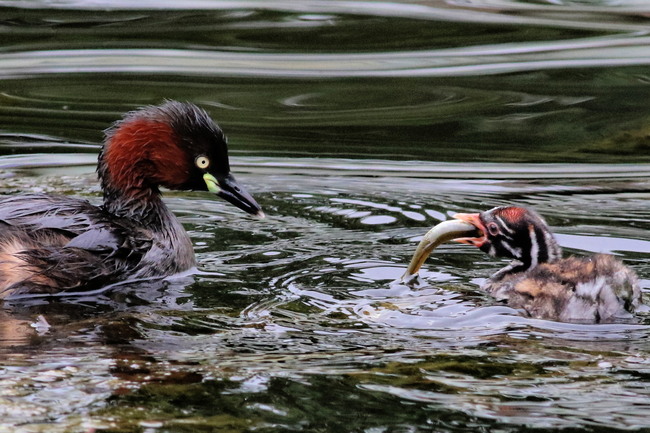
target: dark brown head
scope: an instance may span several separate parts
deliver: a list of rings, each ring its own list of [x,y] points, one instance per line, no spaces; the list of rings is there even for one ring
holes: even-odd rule
[[[481,237],[456,239],[457,241],[473,245],[492,256],[514,259],[519,263],[511,268],[513,272],[531,269],[541,263],[551,263],[561,258],[561,249],[543,218],[534,211],[519,207],[510,206],[506,207],[499,207],[477,214],[456,214],[454,218],[470,223],[481,231]]]
[[[99,156],[98,171],[107,204],[125,199],[146,199],[159,194],[159,186],[177,190],[189,190],[210,191],[215,193],[248,213],[262,215],[260,207],[249,193],[236,182],[230,171],[226,139],[222,131],[202,109],[192,104],[169,101],[160,106],[150,106],[128,113],[105,132],[105,144]]]

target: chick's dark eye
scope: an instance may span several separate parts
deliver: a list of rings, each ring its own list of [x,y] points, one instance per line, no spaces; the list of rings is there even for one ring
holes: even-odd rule
[[[488,223],[486,227],[487,227],[488,231],[491,236],[495,236],[499,234],[499,229],[497,224],[493,222],[489,222],[491,223]]]

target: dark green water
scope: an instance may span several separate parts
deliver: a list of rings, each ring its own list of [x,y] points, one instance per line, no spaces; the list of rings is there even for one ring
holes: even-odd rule
[[[526,319],[480,292],[480,282],[503,265],[464,245],[444,245],[426,264],[419,290],[389,284],[402,274],[421,234],[454,212],[479,210],[511,202],[534,207],[549,220],[567,253],[611,252],[638,271],[644,291],[650,290],[650,36],[650,6],[638,1],[515,1],[501,0],[393,2],[196,0],[185,2],[138,2],[137,8],[110,1],[0,1],[0,194],[45,191],[101,199],[93,171],[102,131],[127,110],[168,99],[188,100],[205,107],[229,135],[234,172],[262,204],[269,218],[260,222],[205,193],[168,193],[166,199],[192,236],[200,265],[198,273],[155,284],[126,286],[98,297],[5,304],[0,311],[0,432],[487,432],[598,432],[650,430],[650,332],[642,315],[638,325],[576,325]]]

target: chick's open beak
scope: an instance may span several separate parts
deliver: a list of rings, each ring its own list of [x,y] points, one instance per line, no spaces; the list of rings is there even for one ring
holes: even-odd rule
[[[265,216],[259,205],[243,186],[240,185],[231,174],[218,178],[209,173],[205,173],[203,177],[209,191],[214,193],[234,205],[248,213],[263,218]]]
[[[471,214],[463,213],[458,213],[454,215],[453,214],[453,218],[470,224],[474,226],[479,232],[479,236],[475,237],[465,237],[453,239],[453,241],[467,244],[475,246],[479,248],[483,245],[488,241],[486,233],[487,233],[485,226],[481,220],[478,213]]]

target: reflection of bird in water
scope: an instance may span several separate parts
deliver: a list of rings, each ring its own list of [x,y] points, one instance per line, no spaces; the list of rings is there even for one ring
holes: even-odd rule
[[[33,336],[41,332],[45,333],[50,326],[43,317],[39,316],[34,319],[15,316],[6,311],[0,310],[0,348],[20,346],[24,346],[30,344]]]
[[[19,294],[73,292],[97,289],[122,280],[170,275],[190,269],[196,263],[189,236],[161,199],[160,186],[176,190],[200,190],[212,192],[251,214],[263,215],[258,204],[235,180],[230,172],[226,140],[221,130],[203,110],[189,103],[168,102],[162,105],[128,113],[107,132],[104,146],[99,156],[97,169],[105,202],[99,207],[75,198],[40,194],[26,194],[3,198],[0,203],[0,299]]]
[[[492,256],[510,258],[514,261],[497,272],[482,287],[498,300],[506,301],[512,307],[524,310],[531,317],[554,320],[590,323],[600,323],[630,320],[635,310],[641,303],[641,293],[635,273],[610,255],[597,254],[589,257],[571,257],[563,259],[561,249],[545,221],[533,211],[519,207],[498,207],[481,213],[455,215],[456,221],[441,223],[436,233],[424,239],[414,256],[405,278],[415,274],[434,247],[421,247],[425,242],[431,244],[440,236],[475,246]],[[450,229],[443,228],[446,223]]]

